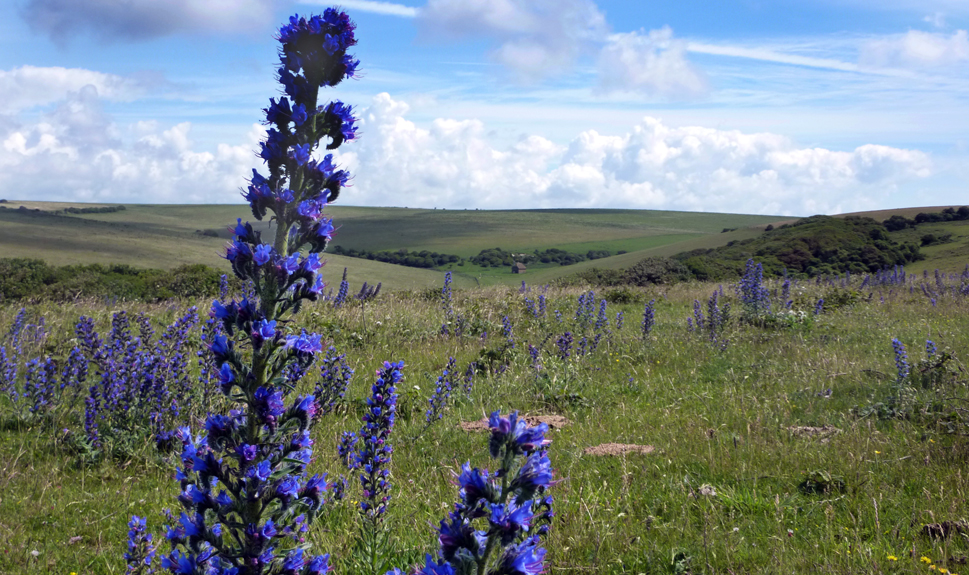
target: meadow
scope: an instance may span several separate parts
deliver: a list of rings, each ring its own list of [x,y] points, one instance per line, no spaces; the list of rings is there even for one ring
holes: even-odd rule
[[[429,250],[469,257],[493,246],[522,253],[554,248],[583,252],[596,248],[628,253],[569,266],[541,266],[528,272],[533,282],[545,282],[592,267],[625,268],[651,255],[669,255],[690,249],[715,247],[757,235],[765,226],[783,218],[772,216],[632,210],[450,210],[357,207],[336,205],[326,208],[337,228],[332,244],[347,248],[373,250]],[[0,211],[0,247],[5,257],[37,257],[55,265],[98,263],[103,264],[126,264],[144,268],[170,269],[179,265],[199,263],[229,271],[224,256],[226,242],[231,239],[231,225],[238,217],[251,218],[246,205],[127,205],[123,211],[85,214],[56,214],[66,208],[93,205],[9,200]],[[381,283],[390,290],[427,288],[440,283],[440,273],[326,253],[328,281],[337,282],[345,266],[353,285]],[[516,280],[507,269],[482,268],[468,264],[452,267],[457,287],[512,285]],[[256,229],[265,232],[270,229],[266,222],[253,222]],[[739,229],[722,234],[724,227]]]
[[[383,360],[404,361],[391,471],[392,495],[386,520],[392,562],[403,569],[437,548],[436,527],[458,496],[453,475],[465,461],[488,466],[487,435],[469,427],[495,409],[552,418],[549,452],[557,483],[550,488],[556,514],[547,538],[547,573],[963,573],[969,556],[965,426],[968,277],[952,275],[807,280],[787,285],[770,281],[771,312],[751,315],[734,286],[693,283],[645,289],[616,288],[590,296],[583,288],[556,288],[535,284],[454,290],[449,304],[438,288],[382,293],[375,301],[308,304],[290,330],[319,332],[355,371],[345,397],[314,429],[315,455],[310,470],[349,475],[336,452],[341,432],[358,429],[374,371]],[[2,573],[123,573],[128,516],[147,517],[149,530],[161,533],[164,509],[176,507],[178,453],[156,449],[151,430],[121,434],[107,454],[91,459],[72,438],[85,434],[83,390],[53,385],[45,408],[31,413],[26,396],[14,402],[6,380],[0,446],[0,569]],[[78,339],[74,326],[83,314],[107,341],[112,315],[124,309],[132,322],[142,313],[158,336],[192,305],[206,311],[210,302],[179,301],[157,306],[84,303],[71,307],[36,304],[25,309],[21,333],[34,335],[43,317],[43,337],[25,338],[15,390],[24,390],[26,361],[48,355],[63,369]],[[336,572],[348,573],[358,530],[359,485],[351,481],[344,500],[327,505],[306,536],[316,550],[333,553]],[[207,384],[199,380],[203,332],[196,326],[186,332],[183,351],[190,390],[178,420],[200,429]],[[472,360],[480,367],[468,394],[460,377],[430,425],[425,413],[450,357],[460,376]],[[0,307],[0,324],[8,352],[18,307]],[[905,344],[911,375],[900,377],[892,338]],[[654,325],[643,335],[644,305],[654,300]],[[304,391],[321,377],[314,367],[303,380]],[[87,384],[102,380],[92,363]],[[926,340],[935,342],[935,355],[927,357]]]

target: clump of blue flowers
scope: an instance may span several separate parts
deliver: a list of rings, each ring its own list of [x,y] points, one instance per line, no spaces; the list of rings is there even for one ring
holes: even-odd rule
[[[390,439],[396,420],[398,392],[397,387],[402,379],[403,362],[384,362],[383,369],[378,371],[376,380],[372,387],[361,429],[357,434],[345,434],[340,454],[349,457],[349,467],[359,471],[359,478],[362,491],[359,510],[362,521],[361,535],[353,552],[354,572],[379,573],[386,569],[388,533],[382,526],[391,496],[390,467],[393,450]],[[346,453],[347,447],[354,448],[353,453]]]
[[[498,469],[494,472],[464,464],[456,478],[459,489],[459,499],[453,510],[438,528],[438,549],[436,558],[428,554],[424,566],[415,568],[414,572],[422,575],[507,574],[533,575],[544,572],[546,551],[542,545],[553,517],[552,498],[545,493],[553,483],[553,473],[547,453],[547,424],[530,427],[515,411],[506,417],[495,411],[489,418],[490,431],[489,453],[498,463]],[[402,575],[402,570],[394,569],[386,575]]]
[[[906,349],[903,343],[896,338],[892,338],[892,343],[897,371],[897,382],[903,382],[909,377],[910,371]]]
[[[652,332],[655,322],[655,300],[650,300],[644,307],[643,318],[641,324],[642,335],[644,340],[648,339]]]
[[[245,195],[255,219],[261,220],[272,211],[275,235],[267,240],[251,224],[239,221],[226,254],[236,276],[253,290],[239,301],[213,302],[210,314],[221,322],[225,334],[215,334],[210,346],[222,392],[237,407],[226,414],[209,414],[202,434],[180,427],[181,465],[176,474],[182,490],[179,501],[184,511],[166,529],[171,551],[161,556],[161,567],[177,574],[246,575],[277,573],[315,575],[329,571],[329,555],[309,556],[301,535],[325,502],[329,486],[324,476],[305,473],[313,455],[310,430],[321,408],[316,394],[292,396],[297,382],[324,348],[319,334],[286,332],[290,317],[298,312],[303,302],[318,300],[326,286],[318,272],[323,264],[320,257],[335,229],[323,212],[327,203],[336,199],[350,175],[334,166],[331,155],[313,157],[322,139],[329,139],[328,150],[356,137],[351,108],[338,101],[317,106],[318,91],[353,76],[359,62],[345,52],[356,43],[353,24],[344,12],[328,8],[323,14],[306,18],[295,16],[279,30],[280,66],[277,72],[285,93],[266,107],[267,136],[258,154],[266,163],[268,175],[254,171]],[[128,556],[130,569],[149,568],[140,552]]]
[[[770,299],[770,292],[764,284],[762,264],[756,263],[752,258],[746,262],[744,274],[736,287],[736,292],[740,297],[744,310],[744,319],[753,320],[770,313],[771,304]]]

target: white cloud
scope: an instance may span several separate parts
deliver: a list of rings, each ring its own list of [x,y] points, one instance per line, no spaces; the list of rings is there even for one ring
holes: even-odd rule
[[[891,66],[913,68],[917,69],[926,66],[941,66],[957,64],[969,61],[969,36],[965,30],[959,30],[950,35],[911,30],[907,34],[868,41],[861,49],[860,62],[865,65],[886,67]]]
[[[534,134],[505,149],[496,149],[486,140],[486,127],[477,120],[436,120],[423,128],[406,119],[408,106],[381,93],[363,115],[363,139],[341,149],[340,158],[354,173],[354,188],[345,201],[363,205],[425,206],[498,208],[607,207],[675,209],[722,212],[789,214],[831,213],[869,208],[902,183],[932,175],[932,163],[924,152],[867,144],[849,152],[799,147],[784,136],[768,133],[753,134],[699,127],[673,128],[654,118],[645,118],[622,136],[604,135],[592,130],[582,132],[565,148]]]
[[[599,88],[605,92],[618,91],[640,92],[649,95],[655,94],[666,97],[687,96],[696,96],[706,91],[706,82],[699,72],[685,57],[686,43],[673,38],[672,30],[667,27],[646,33],[642,31],[610,35],[599,56],[598,66]]]
[[[416,16],[418,11],[416,8],[400,4],[388,2],[372,0],[342,0],[338,3],[341,8],[385,15],[412,18]],[[322,5],[329,6],[334,3],[325,0],[299,0],[299,3],[304,4]]]
[[[420,126],[408,119],[408,105],[385,94],[378,95],[362,113],[361,139],[338,149],[337,161],[353,173],[352,187],[342,201],[357,205],[511,208],[612,207],[784,214],[830,213],[871,208],[901,184],[933,175],[934,169],[928,156],[919,151],[867,144],[850,151],[800,147],[784,136],[768,133],[747,133],[700,127],[672,127],[655,118],[644,118],[620,135],[606,135],[590,129],[577,134],[566,147],[538,135],[526,135],[508,147],[491,144],[488,127],[480,120],[439,118]],[[164,126],[150,120],[120,127],[103,111],[97,89],[89,85],[74,93],[35,123],[0,125],[0,185],[13,196],[53,200],[164,203],[214,203],[239,201],[238,191],[253,167],[262,166],[254,152],[264,129],[255,124],[241,143],[220,145],[211,151],[199,151],[192,141],[190,123]]]
[[[418,11],[423,37],[432,39],[483,38],[495,41],[498,45],[491,53],[492,58],[512,71],[518,81],[532,81],[564,71],[571,67],[581,54],[602,41],[607,34],[608,28],[603,15],[591,0],[428,0],[427,4]]]
[[[716,45],[704,43],[690,42],[685,45],[688,52],[749,59],[814,68],[853,72],[859,71],[859,67],[855,64],[829,58],[821,58],[785,53],[766,48],[723,45]]]
[[[56,200],[161,203],[239,202],[238,191],[252,167],[257,167],[260,161],[253,155],[262,129],[255,125],[242,145],[218,145],[214,152],[194,152],[190,136],[190,124],[186,122],[160,131],[154,122],[140,122],[129,128],[117,126],[103,110],[97,89],[91,84],[71,94],[52,111],[33,124],[9,127],[0,133],[0,185],[11,197]]]
[[[91,32],[105,40],[140,40],[187,32],[205,32],[236,33],[262,29],[267,21],[274,21],[274,8],[280,4],[280,0],[128,0],[121,2],[114,0],[29,0],[21,12],[23,17],[34,28],[48,35],[56,42],[63,42],[67,37],[84,32]]]
[[[937,28],[944,28],[946,23],[945,17],[944,13],[940,12],[935,12],[935,13],[927,15],[922,20],[931,24]]]
[[[0,70],[0,113],[12,113],[38,106],[42,106],[64,99],[69,92],[76,92],[88,85],[93,86],[101,97],[115,101],[128,101],[138,98],[145,90],[144,84],[138,80],[110,74],[77,68],[23,66],[10,70]]]

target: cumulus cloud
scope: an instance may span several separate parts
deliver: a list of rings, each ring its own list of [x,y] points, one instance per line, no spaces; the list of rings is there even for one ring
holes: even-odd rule
[[[782,135],[694,127],[672,127],[655,118],[645,118],[620,135],[607,135],[588,129],[563,146],[538,135],[523,136],[512,145],[497,147],[489,141],[488,128],[482,121],[440,118],[421,126],[409,120],[407,103],[379,94],[361,114],[362,138],[337,150],[337,161],[354,175],[346,202],[363,205],[511,208],[610,207],[781,214],[832,213],[870,208],[902,183],[933,175],[931,159],[923,152],[869,144],[847,151],[800,147]],[[262,166],[253,153],[265,129],[255,124],[242,142],[221,145],[212,151],[196,150],[188,122],[166,127],[150,121],[120,127],[104,109],[97,88],[90,84],[73,93],[34,123],[0,122],[0,184],[11,196],[55,200],[169,203],[240,202],[238,192],[252,168]]]
[[[435,39],[480,38],[494,40],[497,44],[491,55],[493,59],[511,70],[519,81],[533,81],[567,70],[582,53],[597,45],[609,33],[605,18],[591,0],[428,0],[427,4],[418,11],[418,18],[424,37]]]
[[[600,53],[598,62],[599,88],[604,91],[627,91],[667,97],[686,96],[696,96],[706,90],[706,82],[700,73],[686,58],[687,44],[681,40],[674,39],[672,30],[668,26],[661,29],[611,35]]]
[[[654,118],[645,118],[624,135],[604,135],[592,130],[582,132],[564,147],[539,136],[530,136],[505,149],[496,149],[486,139],[486,126],[475,120],[436,120],[424,128],[406,119],[408,105],[381,93],[363,115],[364,138],[341,150],[340,160],[355,172],[353,202],[374,205],[508,208],[613,207],[780,214],[808,214],[865,209],[902,182],[931,176],[933,164],[924,152],[868,144],[851,151],[835,151],[819,148],[801,148],[784,136],[767,133],[752,134],[699,127],[673,128]]]
[[[113,101],[129,101],[135,99],[145,92],[148,85],[141,80],[78,68],[46,67],[24,66],[10,70],[0,70],[0,113],[13,113],[36,106],[42,106],[64,99],[69,92],[76,92],[85,86],[93,86],[101,97]]]
[[[194,32],[221,32],[232,33],[262,29],[267,21],[273,21],[273,9],[281,0],[128,0],[121,2],[114,0],[29,0],[22,10],[22,16],[34,29],[46,34],[56,42],[62,42],[69,37],[80,33],[89,32],[105,40],[114,41],[143,40],[177,33]]]
[[[963,63],[969,60],[969,36],[965,30],[959,30],[950,35],[942,33],[933,33],[914,30],[910,30],[906,34],[869,41],[861,47],[860,62],[865,65],[881,67],[895,67],[918,68],[926,66],[943,66]]]
[[[155,123],[143,122],[129,128],[117,125],[104,110],[98,90],[93,84],[72,93],[38,121],[31,124],[0,124],[0,184],[11,197],[56,200],[162,203],[239,202],[238,190],[251,169],[260,163],[253,153],[261,132],[259,126],[254,126],[246,141],[239,145],[219,145],[214,152],[194,151],[190,137],[191,126],[188,122],[160,130]]]

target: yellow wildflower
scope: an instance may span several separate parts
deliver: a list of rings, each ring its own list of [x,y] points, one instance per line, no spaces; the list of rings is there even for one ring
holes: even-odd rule
[[[893,561],[897,561],[898,559],[896,556],[892,555],[888,555],[887,558],[888,560]]]

